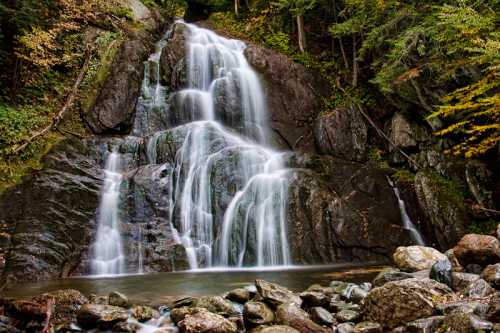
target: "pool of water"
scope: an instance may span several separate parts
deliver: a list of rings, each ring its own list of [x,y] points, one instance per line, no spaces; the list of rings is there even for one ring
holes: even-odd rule
[[[370,265],[340,264],[338,265],[299,267],[278,267],[266,270],[258,269],[238,269],[231,270],[223,269],[145,274],[139,275],[127,275],[108,277],[81,277],[47,281],[18,285],[2,292],[2,296],[19,298],[31,296],[60,289],[76,289],[87,295],[92,293],[97,294],[107,294],[112,291],[122,292],[135,302],[143,302],[157,305],[166,303],[183,296],[217,295],[233,289],[251,284],[257,279],[262,279],[283,285],[294,291],[301,291],[316,283],[327,285],[333,280],[340,280],[354,282],[360,282],[371,281],[382,268],[374,264]]]

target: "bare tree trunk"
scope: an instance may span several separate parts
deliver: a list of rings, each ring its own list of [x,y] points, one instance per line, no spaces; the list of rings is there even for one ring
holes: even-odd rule
[[[239,0],[234,0],[234,4],[235,16],[237,16],[238,18],[239,14],[239,9],[240,3],[239,5]]]
[[[340,36],[338,39],[339,40],[339,44],[342,56],[344,63],[344,65],[347,71],[349,68],[349,64],[345,50],[343,46],[342,40]]]
[[[352,85],[354,88],[357,87],[358,79],[358,63],[356,57],[357,59],[356,40],[356,35],[353,35],[352,38],[352,60],[353,62]]]
[[[305,52],[306,46],[306,41],[304,27],[304,19],[302,14],[296,16],[297,25],[298,31],[298,38],[299,50],[303,53]]]

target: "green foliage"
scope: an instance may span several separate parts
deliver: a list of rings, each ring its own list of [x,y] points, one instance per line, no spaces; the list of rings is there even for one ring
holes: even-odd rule
[[[278,0],[272,4],[280,10],[288,10],[291,14],[295,16],[299,15],[303,15],[314,8],[317,4],[316,0]]]
[[[415,174],[405,169],[398,169],[392,176],[391,174],[391,178],[395,180],[404,182],[413,183],[415,178]]]
[[[124,7],[113,7],[113,8],[111,11],[112,14],[120,18],[124,18],[132,21],[133,19],[134,21],[133,13],[131,9]]]
[[[498,221],[492,220],[488,220],[486,221],[476,221],[472,223],[472,224],[468,226],[468,233],[480,234],[491,235],[496,233],[497,227],[500,222]]]

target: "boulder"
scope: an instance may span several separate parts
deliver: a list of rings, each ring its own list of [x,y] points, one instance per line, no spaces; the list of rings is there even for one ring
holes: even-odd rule
[[[488,282],[493,286],[498,289],[500,289],[500,263],[498,263],[493,265],[489,265],[485,268],[481,274],[481,278],[482,278]]]
[[[354,329],[354,324],[352,323],[342,323],[338,325],[337,324],[336,332],[339,333],[352,333]]]
[[[245,303],[244,307],[243,314],[245,321],[255,325],[263,325],[272,323],[274,319],[274,313],[266,304],[262,302],[257,302],[251,301],[246,303]]]
[[[385,268],[387,269],[382,270],[375,278],[373,281],[373,285],[376,287],[382,286],[386,283],[393,281],[397,281],[406,279],[415,277],[409,273],[399,271],[399,269],[389,268]]]
[[[473,313],[481,317],[485,317],[488,310],[488,305],[483,302],[471,300],[465,299],[467,300],[460,300],[447,302],[438,304],[436,308],[438,313],[446,315],[456,312],[469,313]]]
[[[186,315],[183,320],[182,320],[177,324],[181,333],[237,333],[237,325],[229,320],[219,315],[210,312],[206,310],[200,310],[190,314]]]
[[[238,288],[233,290],[229,291],[225,298],[231,301],[238,303],[243,304],[249,300],[251,296],[250,292],[247,289],[243,288]]]
[[[249,45],[244,52],[249,64],[262,74],[265,86],[266,96],[272,129],[278,133],[287,143],[290,148],[294,150],[313,152],[315,150],[313,136],[314,121],[321,110],[322,106],[321,99],[330,95],[330,86],[326,80],[320,76],[318,72],[310,70],[282,54],[272,50],[253,45]]]
[[[348,160],[357,161],[363,161],[366,159],[367,143],[367,127],[364,122],[363,117],[357,109],[352,106],[347,108],[338,108],[326,113],[320,114],[316,120],[314,131],[315,135],[315,141],[319,151],[324,154],[328,154]]]
[[[496,238],[492,236],[475,234],[467,234],[462,238],[454,248],[454,252],[457,258],[462,265],[465,266],[469,264],[474,264],[485,265],[494,264],[500,261],[500,241]]]
[[[328,311],[325,308],[316,306],[318,307],[314,307],[309,310],[310,316],[311,319],[316,323],[320,325],[327,326],[331,326],[336,322],[334,316]]]
[[[333,301],[330,303],[330,307],[331,311],[335,312],[339,312],[343,310],[349,310],[357,312],[360,312],[361,308],[360,305],[343,301]]]
[[[128,311],[122,308],[110,305],[92,304],[84,304],[80,309],[77,314],[77,318],[78,324],[84,328],[93,328],[98,327],[103,329],[112,327],[119,322],[127,321],[128,317]]]
[[[487,318],[491,321],[496,323],[500,321],[500,292],[496,292],[490,299],[488,306]]]
[[[452,275],[452,266],[451,262],[447,259],[445,260],[440,260],[435,263],[432,265],[429,277],[434,280],[441,283],[445,284],[452,288],[453,284]]]
[[[452,275],[452,283],[453,281],[452,289],[455,291],[461,291],[468,287],[471,283],[479,279],[480,277],[479,275],[475,274],[467,273],[453,272]]]
[[[50,318],[50,325],[56,328],[61,325],[71,323],[76,321],[76,315],[78,311],[82,305],[88,303],[88,299],[80,292],[76,290],[70,289],[64,289],[41,295],[34,298],[35,300],[40,301],[44,299],[51,298],[54,300],[55,307],[52,314]]]
[[[329,297],[324,294],[323,292],[317,291],[305,291],[299,294],[299,295],[302,300],[303,300],[304,306],[309,307],[321,306],[329,304]]]
[[[360,318],[360,313],[357,311],[352,310],[348,309],[342,309],[335,315],[336,319],[340,322],[353,322]]]
[[[140,322],[145,322],[154,318],[158,318],[160,316],[159,312],[150,307],[142,305],[138,305],[140,306],[135,306],[130,309],[132,316],[138,320]]]
[[[123,294],[119,292],[115,291],[116,292],[111,292],[108,297],[108,301],[109,305],[121,307],[126,308],[128,308],[130,304],[128,298]]]
[[[300,307],[302,303],[302,299],[291,291],[277,284],[271,283],[263,280],[257,279],[255,283],[259,295],[267,302],[275,306],[282,304],[293,303]]]
[[[391,139],[394,144],[398,147],[402,149],[409,149],[416,148],[419,142],[424,141],[427,137],[424,129],[418,126],[418,124],[412,123],[408,120],[406,116],[401,113],[395,113],[392,118],[391,123]]]
[[[482,319],[476,315],[471,313],[453,312],[445,317],[443,324],[450,332],[464,333],[486,331],[491,331],[493,328],[493,324],[490,322]]]
[[[436,306],[436,302],[439,297],[447,295],[452,292],[450,288],[445,285],[430,279],[418,279],[414,278],[397,281],[387,283],[370,291],[365,299],[363,307],[365,319],[381,323],[385,328],[394,328],[402,324],[421,318],[431,316],[434,312]]]
[[[412,272],[422,270],[430,269],[437,261],[442,260],[447,260],[447,257],[445,255],[433,248],[415,245],[414,246],[402,247],[398,247],[395,252],[393,256],[394,260],[396,264],[400,269]]]
[[[430,239],[435,240],[442,251],[453,247],[466,232],[467,226],[469,221],[462,197],[457,193],[455,188],[450,188],[449,182],[434,171],[428,170],[418,171],[415,177],[414,183],[418,201],[419,209],[423,213],[425,218],[423,222],[422,230],[426,231],[426,235]]]
[[[356,324],[353,330],[353,333],[382,333],[382,326],[378,323],[365,321],[360,323]]]
[[[274,325],[270,326],[259,326],[247,332],[252,333],[301,333],[297,330],[289,326],[283,325]]]
[[[406,325],[406,333],[426,333],[437,332],[442,325],[445,317],[443,316],[433,316],[431,317],[418,319],[410,322]]]
[[[308,314],[298,306],[293,303],[286,303],[278,306],[275,314],[277,323],[282,325],[286,325],[294,328],[303,333],[311,333],[315,332],[320,333],[324,333],[328,332],[328,330],[317,324],[310,319]]]
[[[202,311],[207,311],[207,309],[203,308],[192,307],[186,306],[180,306],[182,307],[177,307],[173,308],[170,312],[170,317],[173,323],[176,324],[181,321],[188,315],[196,313]]]
[[[220,296],[201,296],[203,297],[196,298],[192,304],[192,307],[204,308],[213,313],[223,315],[225,316],[237,314],[235,307],[231,302],[225,299]]]
[[[455,272],[463,272],[464,270],[464,268],[460,264],[454,253],[454,249],[450,249],[446,251],[445,254],[452,265],[452,270]]]
[[[488,282],[482,279],[477,279],[468,286],[463,292],[463,294],[467,297],[474,297],[472,298],[480,297],[484,297],[493,294],[495,291],[490,285]]]

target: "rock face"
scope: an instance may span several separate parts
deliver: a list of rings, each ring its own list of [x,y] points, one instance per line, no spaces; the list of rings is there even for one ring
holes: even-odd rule
[[[368,320],[380,323],[387,328],[393,328],[410,321],[425,317],[431,316],[434,311],[436,298],[451,293],[451,290],[447,286],[430,279],[418,279],[417,278],[391,282],[387,283],[381,287],[375,288],[369,292],[364,305],[364,312],[365,316]]]
[[[500,261],[500,241],[495,237],[486,235],[468,234],[463,237],[454,248],[454,252],[457,258],[463,266],[470,264],[476,264],[483,265],[494,264]]]
[[[135,108],[140,92],[140,88],[144,72],[143,62],[149,52],[150,46],[147,39],[144,35],[137,38],[124,41],[112,63],[110,71],[104,84],[94,104],[85,116],[85,120],[89,128],[96,134],[111,133],[128,133],[132,127],[135,113]]]
[[[43,160],[44,169],[33,173],[21,184],[3,194],[0,200],[0,223],[8,226],[12,241],[3,276],[3,282],[49,279],[68,276],[79,264],[82,252],[84,252],[90,240],[94,226],[94,217],[97,206],[102,176],[94,142],[85,141],[67,140],[57,145]]]
[[[458,198],[454,192],[450,189],[441,181],[439,176],[432,172],[425,170],[418,172],[415,178],[415,187],[420,208],[426,218],[426,224],[424,228],[430,236],[436,240],[441,250],[445,250],[453,247],[466,232],[466,228],[468,219],[463,204],[463,199]]]
[[[261,73],[266,85],[265,89],[267,97],[268,108],[270,115],[272,128],[287,142],[290,148],[305,151],[314,151],[313,134],[314,121],[321,109],[321,96],[329,96],[329,84],[316,73],[308,70],[303,66],[293,61],[287,57],[274,51],[256,46],[250,45],[244,51],[247,60],[255,69]]]
[[[348,108],[338,108],[327,113],[320,114],[317,119],[315,125],[315,141],[319,151],[324,154],[328,154],[348,160],[357,161],[362,161],[366,159],[367,139],[367,128],[360,113],[353,107]]]
[[[446,256],[433,248],[421,246],[410,246],[406,247],[398,247],[395,252],[393,256],[395,262],[400,269],[412,272],[429,269],[438,261],[443,260],[447,260]]]
[[[181,24],[175,24],[172,29],[172,34],[168,43],[162,51],[160,59],[161,71],[161,77],[164,83],[169,87],[172,92],[183,88],[187,86],[186,63],[186,38],[185,31],[186,33],[185,25]]]

